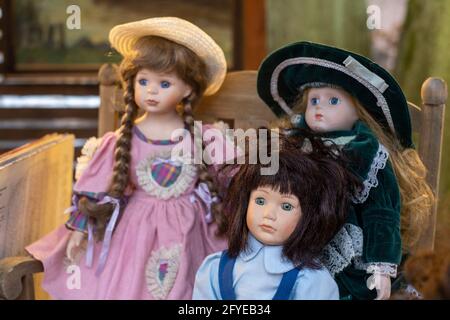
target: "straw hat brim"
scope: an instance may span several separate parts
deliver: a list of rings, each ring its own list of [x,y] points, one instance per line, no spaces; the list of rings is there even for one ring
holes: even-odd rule
[[[207,69],[208,84],[206,89],[204,95],[212,95],[219,89],[223,82],[227,71],[227,65],[223,51],[215,41],[210,36],[197,26],[185,20],[174,17],[158,17],[137,21],[115,26],[111,30],[109,34],[109,40],[113,48],[124,56],[130,55],[136,42],[140,37],[153,35],[165,38],[187,47],[195,53],[205,62]]]

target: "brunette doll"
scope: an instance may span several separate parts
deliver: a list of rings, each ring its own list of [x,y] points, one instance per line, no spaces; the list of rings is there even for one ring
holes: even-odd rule
[[[355,180],[333,157],[333,153],[318,141],[313,142],[281,136],[280,145],[278,152],[279,168],[274,175],[262,175],[261,170],[265,166],[260,164],[244,164],[240,166],[231,181],[225,201],[227,205],[225,209],[229,219],[228,234],[228,250],[218,252],[207,257],[197,272],[193,299],[281,299],[288,300],[339,299],[338,287],[328,271],[321,263],[319,258],[323,249],[342,226],[346,217],[351,191],[355,186]]]

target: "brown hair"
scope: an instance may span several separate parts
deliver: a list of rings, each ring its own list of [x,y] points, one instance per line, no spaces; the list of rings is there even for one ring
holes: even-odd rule
[[[144,68],[157,72],[173,72],[192,89],[192,94],[181,102],[183,109],[179,110],[183,116],[184,120],[192,135],[194,131],[194,119],[192,113],[193,108],[201,98],[207,86],[207,67],[203,60],[188,48],[167,39],[155,36],[147,36],[139,39],[135,45],[133,53],[129,56],[125,56],[120,66],[120,71],[123,83],[126,108],[121,120],[121,125],[118,138],[115,147],[115,154],[112,181],[108,191],[109,195],[115,198],[122,198],[125,190],[129,183],[129,176],[132,130],[139,108],[134,100],[134,83],[137,72]],[[108,220],[111,216],[113,208],[111,204],[99,204],[84,197],[79,200],[79,209],[90,217],[95,218],[97,239],[102,239]],[[199,182],[206,182],[213,197],[218,194],[211,177],[208,173],[205,165],[200,165]],[[215,219],[220,220],[218,205],[212,207]]]
[[[417,151],[411,148],[406,148],[402,147],[398,139],[389,132],[381,127],[355,97],[351,96],[356,107],[359,118],[367,125],[377,138],[381,144],[387,148],[389,152],[389,158],[391,162],[399,185],[401,197],[401,228],[403,249],[407,251],[411,251],[417,243],[427,225],[434,200],[434,195],[430,187],[426,181],[426,168],[420,158]],[[295,113],[304,113],[306,110],[309,88],[301,92],[293,109]],[[281,125],[286,126],[292,126],[288,120],[284,119]]]
[[[283,245],[283,254],[295,264],[311,268],[320,268],[318,259],[322,250],[329,242],[343,225],[347,215],[351,192],[360,184],[341,164],[329,147],[324,146],[320,140],[311,137],[311,148],[307,151],[302,151],[303,138],[280,135],[279,160],[279,170],[273,175],[261,175],[260,170],[266,165],[246,163],[237,167],[238,171],[231,180],[227,194],[224,199],[225,211],[229,220],[228,236],[229,254],[233,257],[237,256],[246,246],[249,231],[246,222],[247,209],[251,192],[259,187],[266,186],[273,188],[283,194],[293,194],[299,199],[302,215],[294,231]]]

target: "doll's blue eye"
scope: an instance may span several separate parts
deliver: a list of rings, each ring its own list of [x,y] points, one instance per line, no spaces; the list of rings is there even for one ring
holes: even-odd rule
[[[265,199],[261,197],[259,197],[255,199],[255,202],[256,204],[261,206],[265,204]]]
[[[319,104],[319,98],[311,98],[311,100],[310,100],[312,105],[314,106]]]
[[[329,104],[332,105],[338,105],[340,103],[340,99],[336,97],[332,97],[331,99],[330,97]]]
[[[146,86],[148,82],[146,79],[139,79],[138,82],[141,86]]]
[[[282,209],[285,211],[290,211],[294,208],[293,207],[291,204],[287,203],[283,203],[282,205]]]
[[[169,83],[171,82],[166,81],[162,81],[161,84],[161,88],[169,88],[171,84]]]

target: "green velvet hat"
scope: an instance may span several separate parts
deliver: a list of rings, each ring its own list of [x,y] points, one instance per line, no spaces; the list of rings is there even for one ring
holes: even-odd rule
[[[383,68],[367,58],[357,54],[337,48],[309,42],[299,42],[288,45],[273,52],[262,63],[258,72],[257,86],[258,94],[278,117],[286,115],[293,116],[291,108],[299,95],[301,88],[318,83],[325,83],[337,86],[347,91],[358,100],[381,126],[395,135],[404,147],[413,147],[410,118],[407,101],[400,87],[392,75]]]

